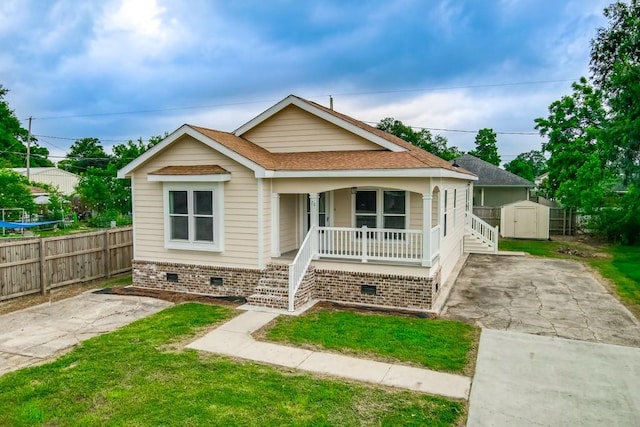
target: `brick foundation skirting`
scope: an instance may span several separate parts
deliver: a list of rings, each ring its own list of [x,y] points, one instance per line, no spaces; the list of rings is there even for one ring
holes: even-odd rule
[[[378,305],[417,309],[431,309],[435,288],[440,276],[439,272],[432,277],[428,277],[383,274],[376,273],[350,272],[315,269],[316,281],[315,298],[343,302],[371,305]]]
[[[439,291],[440,283],[440,271],[430,277],[358,272],[350,272],[318,269],[310,266],[296,294],[295,307],[298,308],[314,298],[341,302],[415,309],[430,309],[433,300]],[[133,268],[133,286],[218,296],[239,296],[246,297],[253,294],[260,278],[264,276],[265,270],[231,267],[180,264],[176,263],[158,263],[134,260],[132,264]]]
[[[132,264],[133,274],[133,286],[158,289],[180,292],[202,294],[216,296],[241,296],[245,297],[251,294],[257,285],[263,273],[260,269],[233,268],[229,267],[194,265],[174,263],[158,263],[134,260]],[[177,274],[176,281],[170,281],[170,274]]]

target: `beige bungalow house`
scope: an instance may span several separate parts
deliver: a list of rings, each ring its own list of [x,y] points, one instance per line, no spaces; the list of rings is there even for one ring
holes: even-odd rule
[[[131,177],[133,197],[134,237],[133,281],[135,286],[221,296],[244,296],[250,304],[293,310],[313,299],[429,310],[442,284],[464,252],[463,238],[467,233],[497,248],[497,233],[474,217],[470,209],[474,175],[396,137],[316,103],[291,95],[235,130],[229,133],[185,124],[118,172],[120,177]]]

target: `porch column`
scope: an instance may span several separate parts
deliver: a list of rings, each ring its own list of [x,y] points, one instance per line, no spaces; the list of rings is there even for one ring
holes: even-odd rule
[[[311,240],[312,250],[314,254],[313,258],[318,260],[318,233],[317,229],[319,225],[319,193],[309,193],[310,207],[310,217],[309,230],[316,228],[315,232],[311,236]]]
[[[484,187],[479,188],[481,189],[481,197],[480,206],[484,206]]]
[[[423,194],[422,198],[423,202],[423,228],[422,261],[422,265],[427,267],[431,267],[431,240],[432,206],[432,200],[433,196],[429,193],[430,194]]]
[[[280,215],[280,197],[279,193],[272,193],[271,196],[271,257],[281,257],[280,246],[280,226],[279,228],[280,223],[279,219]]]

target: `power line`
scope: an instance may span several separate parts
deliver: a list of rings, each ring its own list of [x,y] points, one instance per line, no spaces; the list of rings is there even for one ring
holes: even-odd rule
[[[484,84],[474,85],[448,86],[439,87],[389,90],[377,91],[349,92],[307,96],[308,99],[317,98],[325,98],[329,96],[354,96],[384,94],[422,92],[442,91],[464,89],[473,89],[503,87],[532,85],[571,82],[578,80],[574,78],[572,79],[546,80],[503,83]],[[121,115],[126,115],[143,114],[184,110],[212,108],[274,102],[273,98],[268,100],[259,100],[203,105],[139,110],[112,112],[61,115],[55,116],[33,117],[33,120],[45,120],[69,118],[95,117]]]

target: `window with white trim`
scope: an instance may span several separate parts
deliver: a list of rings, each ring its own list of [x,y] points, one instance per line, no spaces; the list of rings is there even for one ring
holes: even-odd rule
[[[443,236],[445,236],[445,238],[447,234],[448,214],[448,190],[444,190],[444,201],[443,228]]]
[[[165,247],[171,249],[178,249],[212,251],[223,251],[223,208],[222,204],[223,198],[223,183],[164,183],[165,214]]]
[[[408,197],[406,191],[373,189],[369,190],[363,189],[355,192],[355,200],[354,213],[355,217],[354,222],[355,227],[359,228],[366,225],[369,228],[405,229],[407,224],[407,210]]]
[[[457,189],[454,189],[453,198],[453,213],[452,228],[455,228],[456,224],[456,218],[457,198]]]

